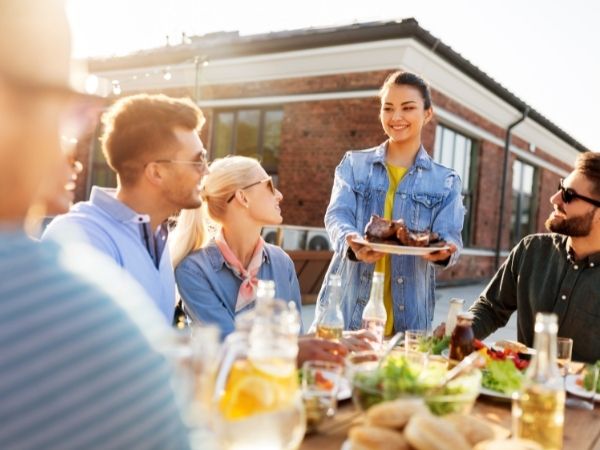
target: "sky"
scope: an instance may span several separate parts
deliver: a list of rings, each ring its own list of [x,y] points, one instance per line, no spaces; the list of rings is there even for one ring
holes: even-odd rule
[[[553,0],[446,0],[417,1],[390,0],[304,0],[300,1],[278,0],[99,0],[67,0],[67,9],[72,27],[74,57],[123,55],[143,49],[164,46],[168,35],[171,44],[180,43],[183,32],[190,36],[219,31],[238,31],[243,35],[302,28],[415,18],[419,24],[590,149],[600,152],[600,129],[598,125],[600,100],[600,3],[589,0],[572,0],[568,2]]]

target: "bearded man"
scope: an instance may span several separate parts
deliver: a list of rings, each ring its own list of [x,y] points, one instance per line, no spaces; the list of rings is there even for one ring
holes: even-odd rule
[[[558,316],[558,336],[573,338],[573,360],[593,362],[600,358],[600,153],[587,152],[578,155],[573,173],[559,183],[558,190],[550,199],[554,209],[545,224],[550,233],[529,235],[513,248],[508,258],[470,309],[474,316],[473,328],[477,339],[483,339],[506,324],[513,312],[517,311],[518,340],[529,347],[533,346],[535,315],[539,312],[551,312]]]

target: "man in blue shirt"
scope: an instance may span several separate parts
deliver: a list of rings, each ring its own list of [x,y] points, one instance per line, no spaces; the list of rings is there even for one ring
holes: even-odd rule
[[[39,243],[30,239],[23,230],[26,212],[40,195],[40,186],[57,175],[53,172],[61,158],[59,121],[69,104],[78,99],[69,86],[70,41],[66,17],[61,0],[0,0],[0,349],[0,449],[74,449],[123,448],[190,449],[189,439],[175,400],[170,368],[164,356],[155,349],[168,344],[172,336],[145,294],[129,276],[102,255],[93,256],[81,243],[60,248],[52,242]],[[73,257],[84,253],[90,257],[80,259]]]
[[[191,100],[170,98],[166,96],[141,94],[119,99],[103,117],[104,132],[101,138],[104,154],[109,165],[117,174],[117,190],[93,186],[89,201],[75,204],[68,213],[53,220],[43,235],[43,239],[51,238],[60,240],[61,236],[79,236],[111,258],[133,276],[153,300],[167,322],[172,321],[175,303],[175,284],[173,270],[167,245],[167,219],[182,209],[192,209],[200,206],[199,183],[206,170],[206,153],[198,134],[204,120],[202,113]]]

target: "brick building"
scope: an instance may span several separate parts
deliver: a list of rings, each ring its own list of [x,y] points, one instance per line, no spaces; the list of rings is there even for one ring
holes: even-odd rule
[[[493,273],[497,257],[502,255],[525,234],[543,230],[543,224],[551,209],[548,199],[555,190],[559,179],[567,174],[578,152],[586,150],[584,146],[424,29],[412,18],[401,22],[371,23],[323,29],[311,29],[246,36],[235,33],[218,33],[192,38],[189,42],[117,58],[89,61],[91,72],[112,81],[115,93],[122,95],[138,92],[157,92],[194,98],[204,111],[208,121],[201,136],[212,158],[234,153],[259,157],[284,194],[282,208],[285,224],[321,227],[328,202],[335,168],[346,150],[372,147],[384,141],[385,137],[378,119],[379,105],[377,91],[388,73],[399,68],[422,74],[431,83],[435,118],[425,129],[424,144],[435,159],[457,170],[463,179],[465,202],[468,210],[464,232],[465,250],[458,266],[440,273],[440,280],[464,281],[488,277]],[[79,198],[86,197],[92,183],[108,185],[114,182],[93,137],[92,144],[81,148],[87,166],[79,190]],[[504,194],[502,232],[498,233],[500,215],[505,142],[509,126],[522,119],[526,113],[526,118],[512,130]],[[497,254],[499,234],[502,253]]]

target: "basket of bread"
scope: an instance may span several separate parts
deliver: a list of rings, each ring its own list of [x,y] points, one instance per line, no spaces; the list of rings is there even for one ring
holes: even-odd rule
[[[457,414],[451,414],[441,417],[432,414],[423,399],[411,398],[382,402],[369,409],[364,416],[363,423],[350,428],[347,442],[343,445],[343,450],[496,450],[500,449],[523,450],[542,450],[541,446],[535,442],[518,439],[507,439],[510,431],[476,416]]]

